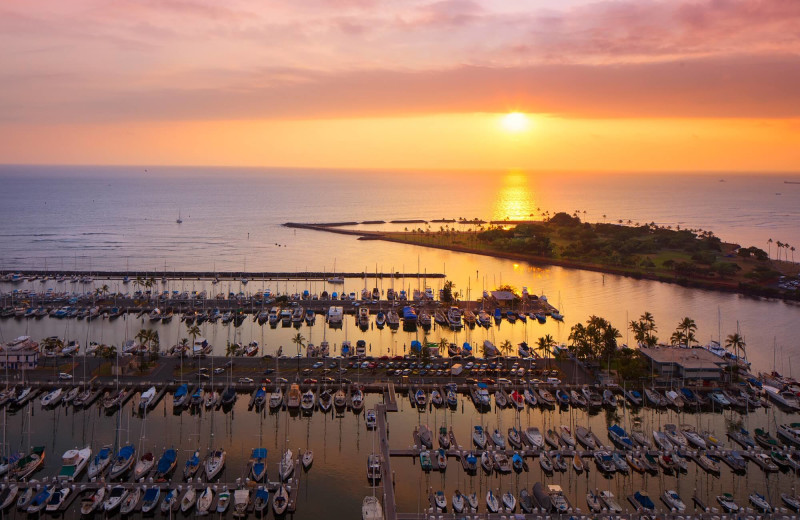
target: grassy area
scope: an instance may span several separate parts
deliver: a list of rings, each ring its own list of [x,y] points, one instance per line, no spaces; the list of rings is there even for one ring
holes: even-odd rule
[[[510,226],[477,227],[469,231],[442,230],[438,231],[422,230],[384,233],[385,238],[398,242],[530,261],[682,283],[689,285],[792,299],[800,298],[798,291],[781,290],[775,285],[780,275],[797,276],[800,269],[797,264],[769,259],[767,253],[756,247],[747,248],[723,242],[710,231],[662,227],[653,223],[640,225],[582,223],[577,217],[559,213],[547,221],[533,221]]]

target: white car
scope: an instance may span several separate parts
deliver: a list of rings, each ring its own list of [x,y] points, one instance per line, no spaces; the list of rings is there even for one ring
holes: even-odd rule
[[[251,384],[255,381],[251,378],[247,377],[242,377],[238,379],[238,383],[247,384]]]
[[[61,372],[63,373],[59,373],[59,377],[58,375],[59,380],[72,380],[73,378],[74,377],[70,374]]]

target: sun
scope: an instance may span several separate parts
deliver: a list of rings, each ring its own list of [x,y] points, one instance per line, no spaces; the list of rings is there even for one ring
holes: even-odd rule
[[[521,112],[511,112],[502,117],[502,125],[505,130],[512,133],[519,133],[528,130],[530,123],[527,115]]]

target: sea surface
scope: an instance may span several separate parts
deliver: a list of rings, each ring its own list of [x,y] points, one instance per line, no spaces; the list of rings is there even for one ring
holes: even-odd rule
[[[383,242],[359,241],[355,237],[282,227],[285,222],[314,222],[448,218],[517,219],[560,211],[579,212],[585,220],[646,222],[711,230],[724,240],[769,249],[775,257],[778,242],[800,244],[800,184],[784,184],[784,180],[800,182],[800,175],[646,174],[574,174],[513,171],[475,172],[326,171],[212,168],[0,166],[0,269],[113,269],[162,273],[174,270],[333,271],[365,272],[366,279],[348,279],[344,287],[315,282],[252,281],[248,286],[226,282],[221,289],[186,280],[171,281],[163,290],[256,291],[266,289],[282,293],[330,290],[360,291],[364,287],[415,289],[427,285],[438,290],[443,279],[404,277],[407,273],[445,273],[464,298],[478,299],[482,292],[507,283],[548,297],[567,316],[564,324],[506,326],[476,333],[474,339],[533,341],[547,332],[566,342],[570,326],[596,314],[608,318],[622,333],[621,342],[632,344],[625,324],[647,311],[654,313],[660,338],[667,340],[682,317],[689,316],[698,323],[697,338],[703,343],[740,331],[746,339],[749,358],[758,371],[780,366],[784,372],[792,372],[791,358],[800,352],[795,330],[800,308],[791,304],[610,275]],[[246,326],[237,340],[257,339],[270,351],[288,343],[289,333],[268,333]],[[413,337],[371,332],[366,337],[376,352],[397,351]],[[0,338],[10,339],[22,331],[38,336],[24,323],[0,324]],[[77,334],[82,341],[88,331],[61,324],[48,327],[47,334]],[[135,333],[132,324],[110,326],[112,342]],[[164,325],[163,337],[178,337],[180,324]],[[369,279],[375,271],[400,273],[397,279]],[[319,324],[312,333],[315,343],[323,336]],[[37,290],[64,285],[32,283]],[[110,290],[130,291],[115,280]],[[215,327],[205,335],[225,337]],[[92,291],[92,287],[68,287],[72,291]]]
[[[792,360],[800,351],[796,333],[800,307],[791,304],[565,268],[529,264],[282,227],[284,221],[313,222],[453,218],[514,219],[540,215],[544,211],[578,211],[590,221],[629,221],[708,229],[726,240],[768,249],[767,240],[800,243],[800,185],[784,184],[783,180],[800,180],[797,175],[581,175],[503,171],[481,173],[375,172],[198,168],[4,167],[0,167],[0,267],[6,269],[113,269],[162,273],[170,270],[329,271],[366,272],[366,279],[352,279],[334,288],[322,282],[251,281],[247,286],[227,281],[214,288],[193,280],[171,280],[158,290],[259,291],[288,292],[401,288],[440,287],[442,280],[402,276],[406,273],[446,273],[466,299],[505,282],[546,296],[566,314],[565,323],[517,324],[456,333],[436,328],[429,334],[430,341],[532,341],[546,333],[566,342],[570,327],[594,314],[604,316],[622,331],[622,342],[632,343],[624,325],[647,310],[655,314],[659,337],[668,338],[682,316],[695,318],[702,343],[741,330],[755,369],[793,373]],[[366,459],[377,439],[365,429],[363,416],[260,414],[247,410],[243,396],[230,413],[173,414],[169,395],[144,420],[131,412],[137,397],[118,416],[107,416],[95,406],[77,414],[70,407],[42,410],[37,402],[15,413],[4,414],[4,452],[25,451],[29,445],[45,444],[49,450],[45,469],[36,477],[55,476],[65,449],[91,445],[96,453],[105,444],[128,441],[157,455],[166,447],[179,447],[179,468],[196,448],[224,447],[230,456],[222,479],[231,482],[243,475],[251,448],[266,446],[273,480],[281,450],[313,448],[315,465],[303,475],[296,519],[357,519],[362,497],[373,492],[366,479]],[[751,463],[746,476],[735,476],[723,465],[721,477],[712,477],[690,462],[688,474],[680,476],[617,476],[606,480],[595,469],[578,477],[570,466],[566,473],[546,477],[535,460],[522,475],[468,477],[454,459],[445,473],[424,474],[414,459],[392,458],[398,504],[401,512],[423,512],[431,490],[477,492],[484,512],[486,491],[530,489],[536,481],[561,484],[573,505],[584,510],[586,489],[611,489],[626,509],[625,495],[645,489],[655,501],[664,489],[676,489],[688,505],[694,491],[712,503],[716,494],[732,491],[742,506],[751,490],[768,493],[772,501],[797,483],[793,473],[781,473],[767,477]],[[502,410],[479,415],[466,397],[461,397],[456,411],[432,410],[420,413],[403,399],[400,412],[389,415],[391,447],[408,448],[415,425],[452,425],[460,444],[467,446],[472,425],[493,427],[588,425],[606,442],[605,430],[612,422],[649,431],[668,423],[687,424],[719,434],[742,425],[751,430],[796,420],[773,408],[743,416],[735,412],[692,414],[625,409],[591,415],[583,411]],[[39,320],[0,320],[0,342],[26,333],[37,339],[52,335],[81,341],[122,342],[144,327],[155,327],[166,347],[187,334],[179,320],[157,325],[130,316],[114,321]],[[314,344],[325,338],[336,348],[344,340],[366,339],[371,354],[401,354],[419,334],[372,329],[360,332],[349,318],[344,329],[327,329],[322,320],[299,331]],[[204,324],[201,331],[221,354],[227,341],[258,341],[267,354],[289,345],[296,329],[260,327],[248,319],[241,327]],[[0,286],[0,291],[28,288],[87,291],[108,282],[112,291],[132,291],[118,280],[97,280],[93,285],[38,283]],[[401,273],[395,280],[369,278],[376,271]],[[379,402],[380,395],[367,395],[366,409]]]

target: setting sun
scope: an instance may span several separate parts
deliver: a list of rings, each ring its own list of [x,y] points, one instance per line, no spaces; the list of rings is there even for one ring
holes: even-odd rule
[[[502,120],[502,125],[505,130],[509,132],[516,133],[524,131],[529,128],[529,119],[524,113],[518,112],[513,112],[504,116]]]

